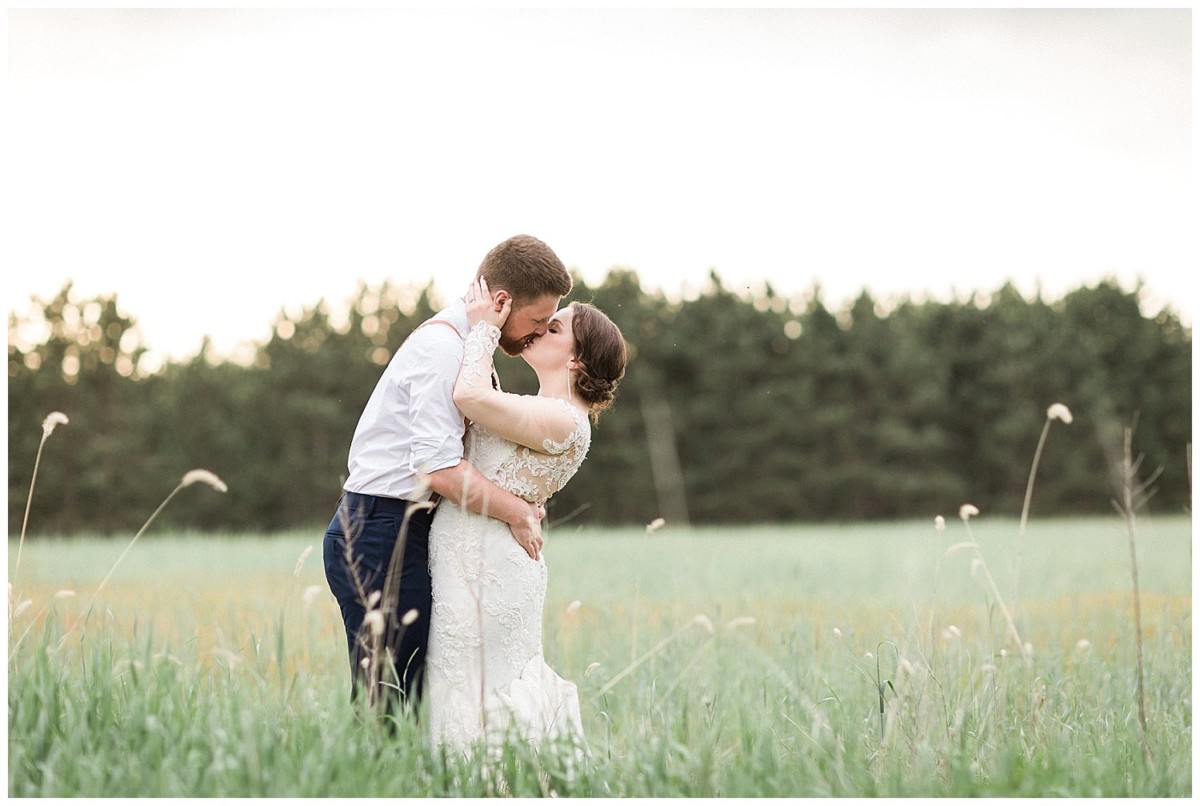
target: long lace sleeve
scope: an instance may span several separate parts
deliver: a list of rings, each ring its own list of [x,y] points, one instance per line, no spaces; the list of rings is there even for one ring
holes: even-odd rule
[[[500,329],[486,322],[481,321],[476,324],[465,339],[462,366],[455,390],[456,403],[460,393],[465,397],[477,397],[493,391],[491,381],[493,369],[493,355],[499,343]]]
[[[463,363],[454,391],[454,401],[464,416],[486,429],[508,440],[544,453],[563,453],[575,446],[582,435],[590,436],[586,418],[579,410],[562,400],[545,397],[513,394],[494,389],[490,383],[493,368],[492,355],[498,344],[500,330],[484,322],[475,325],[465,340]]]

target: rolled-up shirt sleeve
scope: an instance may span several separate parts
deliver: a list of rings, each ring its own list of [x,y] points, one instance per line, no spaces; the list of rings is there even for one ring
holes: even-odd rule
[[[410,411],[412,434],[410,470],[415,473],[429,473],[457,465],[463,459],[465,423],[453,400],[453,389],[462,361],[462,341],[447,328],[427,328],[421,339],[412,371],[408,375]]]

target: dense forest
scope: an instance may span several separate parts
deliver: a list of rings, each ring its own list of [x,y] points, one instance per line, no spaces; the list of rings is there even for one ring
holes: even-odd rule
[[[600,419],[588,459],[572,483],[549,503],[550,523],[643,524],[657,517],[694,524],[931,518],[970,502],[992,517],[1018,517],[1036,447],[1052,403],[1068,405],[1074,422],[1049,428],[1034,490],[1032,517],[1111,512],[1113,469],[1129,426],[1145,477],[1160,470],[1149,510],[1176,514],[1190,507],[1191,332],[1169,308],[1147,316],[1135,291],[1107,281],[1052,300],[1027,299],[1010,286],[961,302],[899,300],[883,306],[866,293],[845,308],[829,309],[817,287],[801,295],[783,296],[768,286],[730,289],[713,273],[705,290],[676,299],[643,289],[635,272],[614,270],[595,288],[578,279],[570,298],[593,301],[613,317],[629,341],[632,358],[615,407]],[[16,336],[28,319],[9,314],[9,533],[20,531],[46,415],[61,410],[70,420],[44,442],[29,519],[29,534],[131,532],[140,526],[189,469],[205,467],[229,484],[224,496],[202,485],[176,498],[156,522],[162,528],[255,532],[304,527],[319,532],[332,514],[346,470],[346,452],[360,412],[389,357],[412,328],[440,307],[433,287],[361,286],[340,309],[321,301],[292,317],[281,313],[248,365],[210,356],[211,350],[147,373],[135,318],[112,296],[77,300],[69,284],[52,300],[35,302],[42,343],[28,344]],[[533,377],[521,361],[499,357],[499,372],[506,390],[529,393]]]

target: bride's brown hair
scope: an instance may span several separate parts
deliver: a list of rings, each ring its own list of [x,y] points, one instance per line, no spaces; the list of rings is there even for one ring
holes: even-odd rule
[[[590,303],[571,302],[573,311],[572,326],[575,343],[575,360],[578,367],[573,391],[588,405],[593,421],[597,420],[601,412],[613,405],[619,381],[623,378],[627,361],[627,347],[621,332],[608,316]]]

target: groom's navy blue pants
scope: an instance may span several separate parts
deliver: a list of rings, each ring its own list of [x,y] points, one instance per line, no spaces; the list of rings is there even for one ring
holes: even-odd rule
[[[384,626],[383,638],[394,662],[398,678],[382,674],[380,678],[389,707],[398,688],[399,700],[417,706],[422,695],[424,667],[432,601],[428,554],[428,538],[433,512],[424,507],[413,511],[405,525],[405,517],[410,501],[345,492],[324,537],[323,550],[326,576],[329,586],[339,605],[345,628],[350,665],[353,697],[366,681],[363,659],[370,657],[371,631],[364,623],[372,592],[383,590],[388,569],[394,552],[404,552],[398,599],[392,616]],[[411,610],[416,610],[416,618],[407,624],[402,623]],[[348,565],[347,544],[354,567]]]

